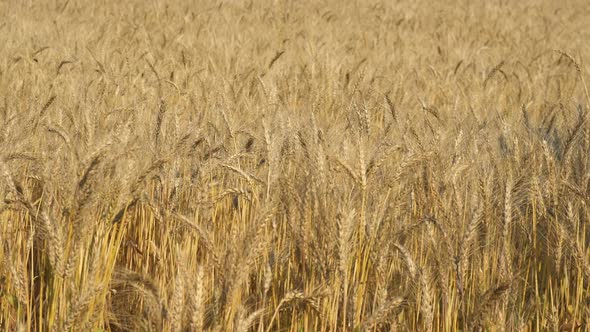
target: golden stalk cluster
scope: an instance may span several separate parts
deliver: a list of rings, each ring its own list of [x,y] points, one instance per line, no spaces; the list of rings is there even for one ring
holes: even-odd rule
[[[5,331],[577,331],[590,329],[590,98],[586,84],[590,58],[590,9],[583,0],[541,1],[338,1],[285,0],[269,1],[34,1],[0,0],[0,330]]]

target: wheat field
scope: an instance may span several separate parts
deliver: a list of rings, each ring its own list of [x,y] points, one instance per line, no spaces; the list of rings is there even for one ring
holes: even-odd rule
[[[590,81],[590,6],[583,0],[541,1],[395,1],[278,0],[272,1],[2,0],[0,10],[0,331],[582,331],[590,328],[590,97],[586,81]]]

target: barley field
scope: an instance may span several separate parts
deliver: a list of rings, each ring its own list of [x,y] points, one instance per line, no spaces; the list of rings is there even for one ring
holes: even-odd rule
[[[590,6],[583,0],[541,1],[395,1],[277,0],[273,1],[1,0],[0,15],[0,331],[518,331],[581,331],[590,329],[590,135],[588,82],[590,78]]]

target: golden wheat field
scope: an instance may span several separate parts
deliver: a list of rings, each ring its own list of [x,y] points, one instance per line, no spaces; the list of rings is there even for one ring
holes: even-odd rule
[[[0,330],[7,331],[484,331],[581,331],[590,329],[590,94],[590,6],[583,0],[541,1],[393,1],[279,0],[273,1],[1,0],[0,15]]]

